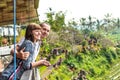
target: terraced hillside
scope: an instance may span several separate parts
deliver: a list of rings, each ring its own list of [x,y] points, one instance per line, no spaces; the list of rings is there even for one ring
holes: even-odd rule
[[[118,63],[112,67],[110,73],[109,77],[107,78],[110,80],[120,80],[120,63]]]

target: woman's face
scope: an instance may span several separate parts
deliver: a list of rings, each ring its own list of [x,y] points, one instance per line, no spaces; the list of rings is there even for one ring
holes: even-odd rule
[[[38,29],[32,31],[34,39],[34,41],[40,40],[41,34],[41,30],[36,30]]]

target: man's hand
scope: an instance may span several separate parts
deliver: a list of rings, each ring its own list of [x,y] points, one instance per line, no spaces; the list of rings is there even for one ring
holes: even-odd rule
[[[25,48],[24,48],[20,50],[21,51],[16,54],[17,58],[19,58],[25,60],[28,58],[30,53],[28,52],[23,52]]]
[[[43,62],[42,63],[42,65],[46,66],[50,66],[51,65],[50,62],[44,59],[39,61]]]
[[[18,52],[18,48],[17,46],[16,50],[17,49],[15,52],[16,53],[16,57],[21,59],[26,60],[29,56],[30,53],[28,52],[23,52],[25,48],[24,48]],[[14,49],[12,49],[10,53],[11,53],[12,56],[14,54]]]
[[[43,59],[41,60],[40,60],[36,62],[32,62],[32,68],[33,68],[44,65],[44,66],[48,66],[47,67],[51,65],[50,62],[44,59]]]

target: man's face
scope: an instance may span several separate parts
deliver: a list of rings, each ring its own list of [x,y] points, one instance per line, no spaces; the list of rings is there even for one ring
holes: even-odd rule
[[[42,39],[47,37],[49,34],[50,30],[50,26],[46,24],[44,24],[44,25],[41,29],[41,37]]]

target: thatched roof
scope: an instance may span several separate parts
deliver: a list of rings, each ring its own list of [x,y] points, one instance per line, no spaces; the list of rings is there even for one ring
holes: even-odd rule
[[[38,9],[39,0],[16,0],[16,14],[17,24],[20,24],[21,22],[21,24],[32,21],[33,20],[38,20],[36,21],[40,20],[38,18],[37,7]],[[14,24],[13,23],[13,11],[14,13],[13,6],[13,0],[0,0],[0,25]]]

